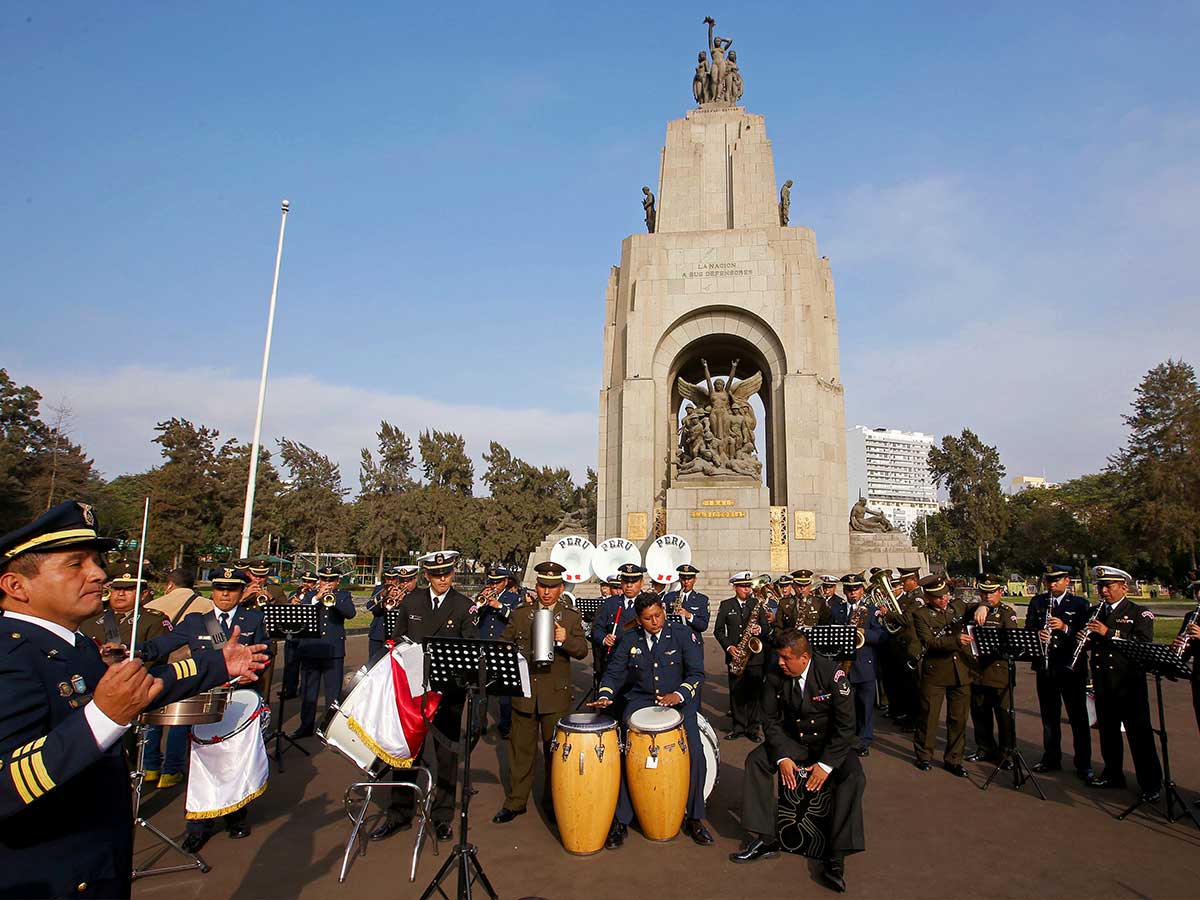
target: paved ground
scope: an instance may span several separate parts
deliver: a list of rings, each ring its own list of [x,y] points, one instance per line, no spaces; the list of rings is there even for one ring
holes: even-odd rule
[[[921,774],[911,766],[911,739],[883,723],[866,766],[869,780],[865,803],[868,850],[846,862],[851,895],[936,898],[958,895],[1034,898],[1110,897],[1167,898],[1196,896],[1195,863],[1200,846],[1200,830],[1182,821],[1170,826],[1159,816],[1138,814],[1121,823],[1112,818],[1133,796],[1127,792],[1091,791],[1064,772],[1040,779],[1048,800],[1000,781],[985,792],[978,789],[989,768],[972,765],[970,783],[937,769]],[[656,897],[735,898],[825,894],[807,860],[792,856],[737,867],[726,860],[742,838],[738,822],[742,761],[753,745],[746,741],[723,742],[720,781],[709,802],[709,823],[718,843],[704,849],[681,837],[667,844],[653,844],[632,831],[624,849],[579,859],[563,852],[554,832],[534,810],[504,827],[489,822],[504,798],[500,774],[505,753],[491,731],[472,758],[479,793],[472,808],[472,836],[488,875],[502,898],[627,898],[636,891]],[[421,859],[416,885],[406,882],[412,831],[373,845],[353,866],[344,885],[336,882],[348,826],[341,795],[356,773],[351,765],[310,738],[311,759],[289,752],[282,775],[273,770],[270,788],[251,808],[252,837],[235,843],[220,833],[203,850],[212,872],[171,874],[138,881],[134,895],[142,900],[229,897],[418,897],[441,863],[427,848]],[[1200,745],[1186,684],[1165,684],[1174,776],[1189,801],[1200,791]],[[1040,734],[1032,676],[1023,671],[1018,684],[1018,730],[1031,763],[1039,757]],[[704,691],[705,713],[723,734],[728,698],[718,648],[709,637],[709,681]],[[182,788],[148,800],[154,822],[173,835],[183,833]],[[359,664],[365,656],[365,637],[349,639],[350,662]],[[151,845],[144,834],[138,837],[139,860]],[[581,690],[588,676],[577,666]]]

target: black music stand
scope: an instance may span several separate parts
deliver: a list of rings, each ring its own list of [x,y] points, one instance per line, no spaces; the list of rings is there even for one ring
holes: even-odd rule
[[[264,625],[271,639],[286,641],[319,637],[321,633],[320,618],[322,607],[315,604],[269,604],[263,607]],[[271,755],[278,767],[280,774],[284,770],[283,755],[287,748],[283,744],[284,740],[291,747],[309,757],[309,752],[284,732],[286,696],[286,686],[280,687],[274,732],[266,736],[265,742],[275,741],[274,751]]]
[[[576,607],[583,619],[590,622],[595,618],[604,602],[608,598],[596,597],[590,597],[576,596]]]
[[[385,611],[385,633],[389,638],[397,633],[399,625],[402,611],[400,607]]]
[[[1042,800],[1046,798],[1030,767],[1019,749],[1016,733],[1015,696],[1016,674],[1015,661],[1033,661],[1043,658],[1043,645],[1037,631],[1022,629],[987,626],[973,628],[973,636],[979,651],[979,656],[1003,659],[1008,663],[1008,700],[1006,713],[1010,720],[1011,746],[1001,748],[1001,760],[985,780],[981,789],[986,790],[1000,771],[1004,770],[1006,762],[1011,765],[1013,789],[1020,790],[1028,780]]]
[[[472,900],[474,881],[479,880],[491,900],[499,900],[478,859],[477,848],[468,842],[470,799],[473,793],[471,777],[471,753],[476,742],[478,706],[488,695],[524,696],[519,655],[515,643],[497,640],[442,637],[428,637],[424,643],[425,665],[424,683],[427,690],[451,685],[467,691],[466,735],[459,745],[464,767],[458,841],[439,871],[421,896],[421,900],[427,900],[437,893],[450,900],[442,885],[454,870],[458,871],[457,900]]]
[[[1191,671],[1186,662],[1178,656],[1171,645],[1127,640],[1114,637],[1111,641],[1112,647],[1127,657],[1135,666],[1154,677],[1155,681],[1159,726],[1151,729],[1159,738],[1162,755],[1163,775],[1162,795],[1165,807],[1163,814],[1170,824],[1186,816],[1200,829],[1200,823],[1178,791],[1171,775],[1168,747],[1168,737],[1162,693],[1162,679],[1176,680],[1190,677]],[[1156,809],[1155,804],[1141,797],[1115,818],[1121,821],[1145,803]],[[1178,816],[1173,813],[1176,801],[1182,810]]]
[[[808,637],[813,652],[832,659],[844,661],[853,660],[857,649],[857,628],[850,625],[815,625],[808,630]]]

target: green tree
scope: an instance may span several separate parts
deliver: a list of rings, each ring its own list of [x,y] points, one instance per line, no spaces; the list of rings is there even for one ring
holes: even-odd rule
[[[481,517],[484,524],[480,538],[480,551],[483,559],[522,564],[568,509],[574,508],[579,493],[566,468],[536,467],[514,456],[504,447],[493,440],[483,458],[488,466],[483,478],[491,493],[488,503],[482,504]]]
[[[315,548],[324,551],[343,551],[349,542],[351,519],[343,500],[348,491],[342,486],[339,466],[328,457],[300,442],[281,437],[278,442],[281,462],[289,476],[281,491],[278,502],[278,515],[280,531],[289,546],[306,552]]]
[[[1196,546],[1200,536],[1200,392],[1193,367],[1182,361],[1169,360],[1150,370],[1137,388],[1131,414],[1123,417],[1130,432],[1125,446],[1109,460],[1109,470],[1119,474],[1122,484],[1122,513],[1151,563],[1166,564],[1174,552],[1186,552],[1192,570],[1197,569]]]
[[[155,431],[159,434],[152,440],[160,446],[164,463],[148,475],[151,503],[146,553],[160,566],[178,558],[193,563],[198,555],[211,549],[217,538],[218,511],[215,501],[216,480],[215,475],[217,430],[202,426],[198,427],[188,420],[174,417],[156,424]],[[140,507],[137,518],[140,524]]]
[[[236,554],[240,547],[251,446],[230,438],[219,448],[214,461],[214,494],[217,541],[221,554]],[[251,547],[253,553],[269,551],[265,541],[268,536],[278,536],[280,532],[278,501],[283,487],[268,450],[260,445],[255,488],[254,508],[251,523]]]
[[[422,469],[424,477],[429,485],[442,488],[462,496],[471,496],[473,491],[474,473],[473,463],[466,452],[464,438],[456,433],[429,430],[421,433],[418,440],[419,451],[422,459]]]
[[[939,563],[948,571],[962,571],[969,566],[970,557],[974,555],[974,548],[964,542],[957,524],[953,522],[948,510],[941,510],[923,518],[914,525],[912,535],[914,545],[933,563]]]
[[[414,484],[411,474],[415,464],[411,441],[402,431],[386,421],[381,421],[378,433],[378,463],[369,448],[361,448],[360,478],[361,494],[366,495],[398,495],[411,488]]]
[[[946,512],[948,519],[956,528],[965,542],[975,549],[978,571],[983,572],[983,552],[986,545],[1002,536],[1008,524],[1009,514],[1000,485],[1005,472],[996,448],[985,444],[969,429],[964,429],[960,437],[944,436],[940,446],[930,447],[929,468],[935,480],[946,487],[951,505]]]

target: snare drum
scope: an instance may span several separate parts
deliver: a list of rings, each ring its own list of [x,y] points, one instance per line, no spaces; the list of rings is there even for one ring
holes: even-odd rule
[[[628,717],[626,764],[626,782],[631,802],[644,834],[650,840],[664,841],[672,839],[679,832],[686,808],[690,782],[690,764],[682,714],[674,708],[653,706],[637,710]]]
[[[327,746],[351,762],[369,776],[374,776],[386,768],[386,764],[361,739],[349,726],[349,717],[342,711],[342,706],[349,703],[357,691],[366,687],[365,679],[369,669],[364,665],[354,675],[344,696],[330,705],[325,722],[317,730],[318,737]],[[391,663],[386,655],[381,661]]]
[[[227,686],[222,686],[200,694],[142,713],[139,719],[143,724],[169,726],[183,725],[190,726],[210,724],[220,722],[224,714],[233,689]]]
[[[210,745],[227,741],[255,723],[264,733],[269,726],[270,718],[269,709],[257,692],[246,687],[238,687],[232,691],[222,716],[217,722],[196,724],[192,729],[192,742],[202,745]]]
[[[603,848],[617,804],[620,784],[620,751],[617,724],[611,717],[599,714],[572,714],[559,719],[551,746],[550,786],[555,814],[563,846],[570,853],[580,855],[595,853]]]

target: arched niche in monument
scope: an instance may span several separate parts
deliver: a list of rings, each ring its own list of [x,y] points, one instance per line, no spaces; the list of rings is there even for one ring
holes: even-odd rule
[[[696,483],[705,476],[679,476],[676,467],[678,452],[677,424],[684,399],[678,387],[679,377],[692,384],[705,384],[702,360],[707,362],[712,378],[727,379],[734,361],[738,360],[735,385],[761,372],[762,382],[756,393],[762,405],[762,444],[756,447],[763,469],[760,481],[766,484],[773,504],[787,504],[787,480],[784,418],[779,411],[783,410],[783,386],[788,364],[782,342],[771,326],[758,316],[744,309],[722,305],[713,305],[690,311],[666,327],[655,350],[653,367],[656,396],[657,425],[655,440],[656,459],[660,460],[659,484],[665,489],[675,483]]]

